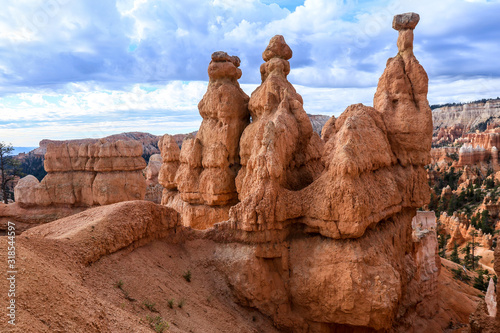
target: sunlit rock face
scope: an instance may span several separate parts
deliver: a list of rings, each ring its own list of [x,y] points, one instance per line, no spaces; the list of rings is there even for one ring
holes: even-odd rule
[[[45,156],[45,169],[48,173],[40,183],[33,177],[28,177],[21,181],[15,192],[16,202],[23,207],[60,205],[81,206],[87,207],[97,205],[105,205],[118,202],[132,200],[143,200],[146,192],[146,180],[141,171],[147,166],[142,156],[142,143],[135,141],[120,141],[111,142],[103,140],[92,143],[68,143],[64,142],[59,144],[51,143],[47,146],[47,152]]]
[[[159,177],[167,179],[163,202],[181,213],[184,225],[206,230],[203,236],[223,243],[214,254],[214,264],[225,272],[239,302],[258,309],[272,318],[278,327],[296,332],[326,332],[344,329],[348,331],[389,330],[410,331],[413,316],[431,317],[437,312],[436,291],[439,262],[436,252],[435,220],[427,221],[433,212],[417,216],[412,230],[416,209],[429,201],[429,189],[424,165],[429,164],[432,132],[432,116],[427,99],[428,77],[413,54],[413,30],[420,19],[416,13],[395,16],[393,27],[399,31],[397,56],[390,59],[379,81],[373,107],[357,104],[349,106],[338,118],[332,117],[324,126],[321,138],[314,132],[303,106],[303,99],[287,79],[292,53],[283,36],[273,36],[263,54],[264,63],[260,67],[262,82],[248,100],[236,90],[237,61],[223,53],[214,54],[209,68],[210,82],[207,93],[200,104],[200,112],[204,119],[197,136],[184,141],[179,157],[180,166]],[[209,111],[230,105],[237,130],[221,139],[219,129],[224,127],[220,112]],[[205,223],[192,223],[201,215]],[[162,168],[173,161],[164,159]],[[251,123],[244,111],[246,107],[251,117]],[[224,90],[232,91],[230,99]]]
[[[165,187],[171,191],[165,192],[162,200],[165,204],[174,208],[183,213],[183,224],[198,229],[205,229],[228,218],[229,208],[238,201],[235,179],[240,167],[239,141],[242,133],[251,120],[248,110],[248,97],[239,86],[238,81],[242,74],[239,68],[240,62],[239,58],[220,51],[212,54],[212,59],[208,68],[209,82],[207,91],[198,105],[199,111],[203,119],[200,129],[195,136],[188,136],[183,142],[176,167],[175,157],[164,157],[164,164],[168,170],[161,171],[161,177]],[[167,147],[164,140],[162,154],[173,150]]]

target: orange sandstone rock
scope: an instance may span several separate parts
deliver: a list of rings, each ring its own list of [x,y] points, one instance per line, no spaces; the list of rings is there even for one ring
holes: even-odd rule
[[[162,163],[162,158],[160,154],[155,154],[150,156],[149,161],[147,166],[144,170],[147,182],[147,185],[155,185],[159,183],[158,178]]]
[[[159,148],[161,152],[162,164],[159,172],[158,179],[159,183],[166,189],[176,189],[177,187],[175,180],[175,175],[179,166],[179,161],[180,151],[179,147],[172,136],[165,134],[159,141]]]
[[[189,137],[184,141],[180,155],[180,166],[175,177],[175,181],[183,201],[193,204],[205,204],[211,206],[221,206],[233,203],[237,200],[237,195],[234,180],[240,167],[238,154],[239,150],[239,140],[242,132],[249,122],[249,116],[247,108],[248,97],[241,89],[237,81],[241,76],[238,58],[229,56],[224,52],[215,52],[212,57],[208,70],[210,80],[207,91],[198,106],[203,121],[195,137]]]
[[[163,164],[160,173],[160,181],[165,188],[162,203],[174,208],[183,213],[183,224],[199,229],[204,229],[227,219],[230,206],[236,203],[238,199],[235,182],[235,178],[240,168],[240,160],[239,149],[241,133],[249,123],[248,97],[239,86],[237,80],[241,77],[240,62],[238,57],[220,51],[212,54],[212,60],[209,65],[208,70],[210,81],[206,92],[198,107],[203,120],[199,130],[195,136],[189,135],[184,139],[180,153],[175,149],[172,138],[165,136],[160,143],[163,159]]]
[[[81,261],[86,264],[94,262],[103,256],[127,247],[135,248],[154,239],[164,237],[174,228],[178,226],[178,213],[172,209],[144,201],[137,201],[133,202],[124,202],[90,209],[75,215],[60,219],[51,223],[35,227],[23,233],[23,237],[38,239],[42,238],[60,241],[80,250]]]
[[[436,294],[438,269],[435,229],[420,234],[415,240],[410,237],[411,221],[417,208],[429,201],[426,170],[422,167],[429,162],[432,131],[432,117],[427,101],[427,76],[412,53],[413,29],[416,24],[413,14],[408,19],[396,18],[396,27],[403,28],[398,43],[400,53],[388,62],[388,66],[380,80],[373,108],[359,104],[350,106],[338,119],[332,118],[325,125],[322,132],[324,143],[316,139],[304,117],[301,98],[286,79],[290,68],[284,52],[271,50],[285,50],[280,38],[273,39],[263,55],[266,63],[261,66],[262,84],[251,96],[249,106],[253,121],[244,131],[240,142],[241,168],[236,180],[240,202],[230,210],[230,221],[218,225],[219,230],[240,230],[242,240],[259,244],[230,269],[239,272],[237,276],[229,274],[229,278],[242,304],[256,307],[273,318],[277,324],[298,331],[319,330],[346,325],[353,328],[368,327],[378,330],[405,323],[404,310],[419,305],[422,317],[431,318],[437,311]]]
[[[323,168],[320,158],[323,145],[318,135],[313,132],[311,124],[303,107],[303,100],[286,78],[290,70],[290,64],[286,59],[291,58],[291,53],[282,36],[274,36],[263,55],[265,63],[261,65],[262,84],[253,92],[249,102],[249,109],[252,116],[252,122],[243,132],[240,143],[241,169],[236,179],[236,185],[240,201],[231,211],[231,219],[238,221],[245,230],[256,230],[280,228],[279,223],[284,220],[279,217],[286,215],[276,203],[282,192],[299,190],[305,187],[318,177]],[[272,226],[276,222],[278,226]]]
[[[374,108],[381,112],[387,128],[389,141],[396,156],[402,165],[406,166],[410,164],[425,165],[430,162],[428,151],[430,150],[432,138],[432,115],[427,98],[428,86],[428,78],[425,71],[413,54],[413,30],[419,19],[418,15],[413,13],[408,13],[395,16],[393,28],[399,31],[398,44],[399,53],[393,58],[389,59],[385,70],[379,81],[374,99]]]
[[[271,317],[279,328],[299,332],[325,332],[333,330],[407,330],[416,316],[429,320],[437,313],[436,291],[439,268],[434,220],[424,223],[433,213],[417,217],[412,238],[412,221],[418,208],[428,202],[430,192],[424,167],[430,160],[432,118],[427,99],[427,75],[412,53],[413,29],[418,21],[418,14],[396,16],[394,27],[400,30],[397,56],[389,60],[375,95],[375,107],[353,104],[338,118],[332,117],[324,126],[321,139],[313,130],[303,106],[302,98],[287,80],[292,52],[281,35],[273,37],[263,54],[264,63],[260,67],[262,83],[252,94],[247,106],[253,121],[230,138],[239,143],[239,152],[226,141],[219,139],[220,114],[207,107],[219,103],[230,105],[223,89],[230,91],[239,75],[233,58],[222,52],[214,53],[209,70],[211,82],[199,109],[204,119],[198,135],[186,138],[179,156],[180,164],[174,181],[179,191],[165,189],[163,203],[181,212],[184,225],[204,229],[217,222],[214,227],[203,232],[204,237],[227,244],[217,247],[214,262],[226,275],[238,301]],[[234,169],[235,187],[239,201],[229,201],[222,193],[234,194],[227,169],[233,162],[241,164],[241,169]],[[228,218],[223,215],[232,204]],[[209,170],[210,177],[203,176]]]
[[[60,205],[83,206],[104,205],[122,201],[144,199],[146,188],[146,182],[141,170],[147,165],[142,157],[142,145],[135,141],[121,141],[109,142],[104,139],[95,143],[81,143],[65,142],[48,144],[45,159],[45,168],[48,173],[40,183],[35,182],[31,177],[23,181],[16,191],[17,195],[16,200],[22,207]]]

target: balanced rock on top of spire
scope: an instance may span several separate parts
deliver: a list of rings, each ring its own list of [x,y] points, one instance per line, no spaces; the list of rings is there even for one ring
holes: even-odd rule
[[[291,49],[285,41],[284,37],[280,35],[277,35],[270,39],[269,45],[266,48],[262,55],[263,60],[267,62],[273,58],[280,58],[286,60],[291,59],[293,53]]]
[[[410,164],[425,165],[430,162],[429,152],[431,147],[432,133],[432,113],[427,99],[428,85],[428,77],[425,71],[413,54],[413,29],[418,22],[418,14],[408,13],[395,16],[393,25],[399,32],[397,44],[399,53],[388,60],[386,68],[379,81],[374,99],[374,108],[381,112],[386,125],[390,144],[393,151],[400,162],[405,166]]]
[[[420,19],[420,17],[418,14],[411,12],[407,13],[401,14],[394,16],[392,27],[394,29],[399,31],[405,29],[414,29],[418,23]]]

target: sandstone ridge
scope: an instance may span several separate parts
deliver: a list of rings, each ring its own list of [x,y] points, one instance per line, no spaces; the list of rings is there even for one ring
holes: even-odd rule
[[[47,146],[47,152],[45,156],[45,168],[48,173],[40,183],[34,176],[28,176],[20,180],[15,189],[16,202],[22,207],[41,207],[62,205],[90,207],[96,205],[104,205],[129,200],[144,199],[146,188],[146,181],[141,171],[147,166],[142,156],[142,145],[136,141],[123,141],[109,142],[104,139],[95,143],[63,143],[59,144],[51,143]]]

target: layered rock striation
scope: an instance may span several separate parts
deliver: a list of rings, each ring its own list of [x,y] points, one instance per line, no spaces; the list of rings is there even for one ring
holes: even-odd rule
[[[475,147],[471,144],[465,143],[459,150],[459,157],[458,166],[473,165],[486,161],[487,157],[490,155],[488,151],[486,151],[484,147],[477,145]],[[495,146],[494,153],[496,150],[496,154],[498,157],[498,153]]]
[[[146,181],[141,171],[147,166],[142,156],[142,145],[135,141],[123,141],[109,142],[104,139],[95,143],[64,143],[58,144],[52,143],[47,146],[47,152],[45,156],[45,169],[48,173],[40,183],[34,176],[28,176],[20,180],[15,189],[16,202],[22,207],[51,206],[61,205],[79,207],[88,207],[96,205],[105,205],[122,201],[145,199]]]
[[[433,110],[433,125],[435,128],[450,127],[459,124],[467,128],[472,128],[491,119],[496,119],[498,122],[498,116],[500,108],[500,99],[494,99],[492,100],[469,103],[459,105],[447,106],[441,107]]]
[[[137,141],[141,143],[143,147],[143,153],[149,155],[159,153],[158,147],[158,143],[159,137],[155,135],[149,133],[139,132],[126,132],[124,133],[116,134],[105,137],[101,139],[91,139],[89,138],[85,139],[63,140],[65,141],[45,139],[39,142],[39,147],[32,151],[35,155],[40,156],[44,156],[47,151],[47,147],[52,144],[56,145],[71,144],[94,144],[100,140],[106,140],[107,142],[126,141]]]
[[[175,176],[180,164],[179,160],[180,156],[180,149],[176,142],[174,137],[166,134],[159,140],[159,147],[161,154],[162,164],[161,164],[158,176],[158,182],[167,190],[176,190],[177,186],[175,182]]]

